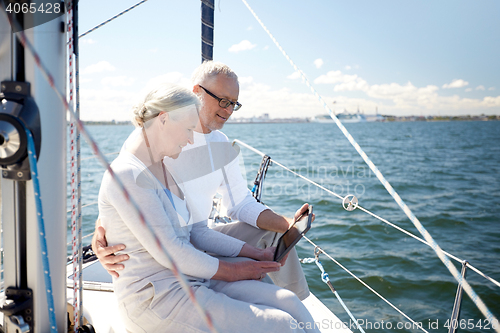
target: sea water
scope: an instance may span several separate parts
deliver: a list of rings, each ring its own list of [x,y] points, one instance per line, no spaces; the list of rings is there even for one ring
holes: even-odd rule
[[[433,237],[442,249],[468,262],[492,278],[500,280],[500,122],[403,122],[346,124],[347,129]],[[446,332],[458,284],[431,248],[359,210],[349,212],[343,209],[341,200],[311,185],[276,165],[271,165],[264,183],[262,201],[278,213],[291,217],[305,201],[313,205],[316,219],[307,237],[429,332]],[[343,197],[349,194],[355,195],[364,208],[420,237],[419,233],[335,124],[306,123],[284,124],[227,124],[222,131],[232,140],[236,138],[260,150],[294,171],[316,182]],[[329,275],[331,282],[353,314],[362,324],[366,332],[418,332],[405,318],[322,254],[320,259]],[[89,205],[83,209],[83,235],[92,233],[98,212],[96,201],[104,169],[92,155],[89,146],[82,142],[82,205]],[[87,126],[109,161],[113,159],[133,127],[120,125],[108,126]],[[350,319],[330,290],[321,280],[318,268],[313,264],[303,265],[311,290],[349,327]],[[500,288],[469,269],[466,278],[495,316],[500,319]],[[493,332],[492,324],[487,322],[465,293],[458,327],[460,332]],[[245,175],[251,188],[261,160],[260,156],[242,147]],[[297,246],[300,258],[313,257],[314,248],[303,239]],[[460,264],[452,261],[460,272]]]

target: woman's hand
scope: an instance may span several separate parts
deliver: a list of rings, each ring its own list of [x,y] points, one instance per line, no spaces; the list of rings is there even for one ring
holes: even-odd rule
[[[240,252],[238,257],[245,257],[253,259],[260,261],[274,261],[274,255],[277,247],[269,247],[265,249],[260,249],[245,243]],[[288,256],[288,253],[279,263],[283,266]]]
[[[261,280],[265,277],[267,273],[280,270],[281,264],[273,261],[254,261],[232,262],[227,262],[219,259],[219,268],[216,274],[211,279],[220,280],[231,282],[243,280]]]
[[[272,247],[264,249],[257,248],[247,243],[245,243],[242,248],[239,254],[238,253],[238,257],[245,257],[253,259],[260,261],[273,261],[274,257],[275,247]]]
[[[256,259],[258,260],[265,261],[274,261],[274,257],[276,249],[276,247],[269,247],[265,249],[259,249],[262,253],[260,259]],[[282,265],[280,266],[284,266],[286,261],[288,257],[288,252],[283,259],[278,262]]]
[[[258,249],[262,252],[261,253],[260,259],[256,259],[258,260],[263,261],[274,261],[274,256],[276,249],[276,247],[269,247],[265,249]]]

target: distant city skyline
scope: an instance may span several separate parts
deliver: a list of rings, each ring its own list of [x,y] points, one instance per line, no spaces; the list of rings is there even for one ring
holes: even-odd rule
[[[249,4],[326,102],[335,112],[363,110],[368,115],[378,113],[399,116],[413,115],[417,116],[480,115],[500,115],[500,21],[497,16],[500,11],[500,2],[492,0],[476,1],[402,2],[397,1],[375,2],[366,0],[354,2],[322,1],[248,0]],[[201,60],[201,44],[200,1],[149,1],[80,40],[80,47],[82,120],[128,120],[132,106],[148,88],[156,82],[168,81],[189,87],[191,73]],[[238,1],[215,1],[215,36],[214,59],[228,64],[239,76],[241,110],[234,113],[232,117],[253,117],[268,113],[271,118],[306,117],[327,113],[242,2]],[[108,1],[87,0],[80,2],[80,34],[138,2],[134,0]]]

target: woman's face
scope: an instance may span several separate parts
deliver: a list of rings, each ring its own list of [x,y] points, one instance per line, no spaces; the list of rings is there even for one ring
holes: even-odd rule
[[[193,144],[193,131],[199,120],[197,108],[194,104],[169,112],[161,113],[158,117],[160,121],[161,131],[159,143],[163,149],[161,149],[163,157],[168,156],[173,158],[177,158],[183,147],[184,147],[188,144]]]

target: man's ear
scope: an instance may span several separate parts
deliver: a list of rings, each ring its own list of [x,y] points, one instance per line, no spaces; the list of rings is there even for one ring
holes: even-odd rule
[[[193,86],[193,90],[192,90],[194,94],[198,96],[200,93],[200,89],[201,89],[199,85],[197,84]]]

